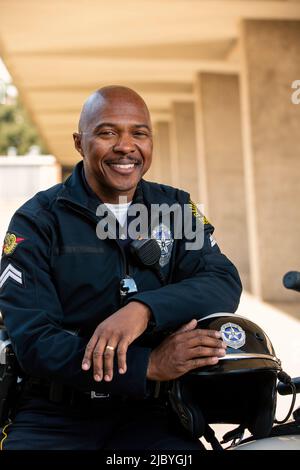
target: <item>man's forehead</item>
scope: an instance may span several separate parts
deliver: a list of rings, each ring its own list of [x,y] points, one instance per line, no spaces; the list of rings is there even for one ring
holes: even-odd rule
[[[107,96],[98,95],[92,95],[86,102],[81,115],[81,125],[97,127],[105,122],[119,124],[123,123],[135,125],[135,124],[139,125],[144,124],[149,127],[151,126],[149,112],[147,107],[141,98],[137,95],[126,93],[119,93],[111,93]]]

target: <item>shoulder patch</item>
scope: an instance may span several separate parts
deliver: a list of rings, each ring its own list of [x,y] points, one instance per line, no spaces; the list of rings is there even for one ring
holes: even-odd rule
[[[16,235],[15,233],[11,233],[7,232],[7,233],[4,240],[3,250],[3,254],[8,255],[12,254],[20,243],[24,241],[25,239]]]
[[[189,205],[191,209],[193,216],[199,220],[205,225],[211,224],[210,223],[206,217],[199,211],[197,206],[190,198],[189,203]]]

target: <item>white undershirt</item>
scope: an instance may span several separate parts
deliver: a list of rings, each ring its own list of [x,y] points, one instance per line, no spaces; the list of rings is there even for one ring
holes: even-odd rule
[[[121,226],[123,226],[126,220],[127,216],[128,209],[131,203],[130,201],[129,203],[117,204],[111,204],[107,203],[105,204],[109,209],[115,216]]]

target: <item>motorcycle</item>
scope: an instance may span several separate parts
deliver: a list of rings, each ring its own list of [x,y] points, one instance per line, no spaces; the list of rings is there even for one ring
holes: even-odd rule
[[[225,450],[299,450],[300,450],[300,407],[294,409],[296,398],[296,394],[300,393],[300,377],[289,378],[287,375],[284,382],[279,381],[277,387],[277,393],[282,396],[291,395],[292,397],[290,407],[286,417],[280,421],[275,421],[269,436],[262,439],[256,439],[252,436],[245,438],[239,435],[238,439],[233,439],[232,443]],[[300,272],[290,271],[283,276],[283,284],[285,288],[294,290],[300,292]],[[225,449],[225,442],[220,441],[224,449]]]

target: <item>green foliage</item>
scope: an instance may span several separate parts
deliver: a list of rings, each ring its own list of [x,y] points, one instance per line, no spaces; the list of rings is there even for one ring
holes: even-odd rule
[[[7,152],[8,147],[13,146],[17,148],[18,155],[22,155],[26,154],[32,145],[39,145],[41,149],[41,153],[48,153],[46,148],[38,134],[36,129],[29,119],[24,109],[19,101],[14,104],[0,104],[0,154],[5,155]]]

